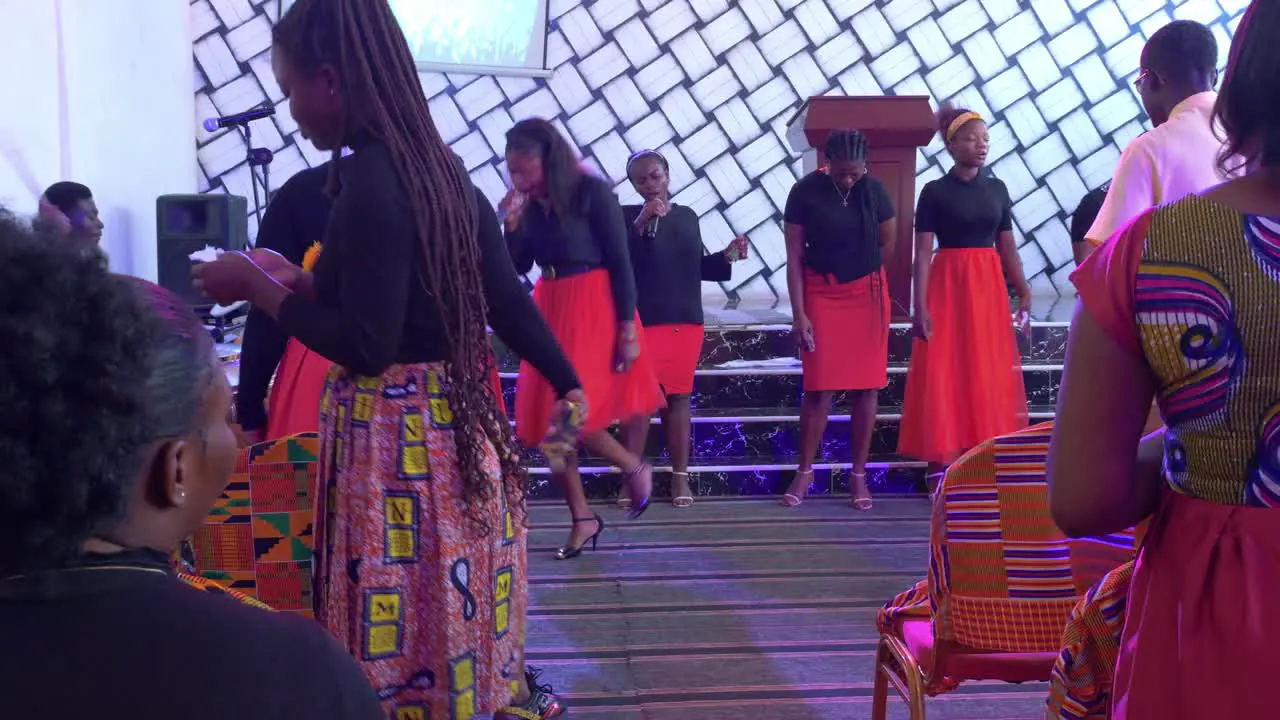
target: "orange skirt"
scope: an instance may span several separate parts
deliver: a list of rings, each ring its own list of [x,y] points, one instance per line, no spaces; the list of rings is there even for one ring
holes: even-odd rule
[[[670,324],[645,327],[646,350],[650,353],[658,382],[666,395],[690,395],[693,390],[696,369],[705,336],[704,326],[692,324]]]
[[[913,340],[897,453],[907,457],[943,465],[951,463],[967,450],[991,438],[1027,427],[1028,412],[1020,358],[1012,326],[1012,316],[999,254],[993,249],[939,249],[932,258],[928,290],[928,309],[932,319],[932,338]]]
[[[887,383],[887,360],[891,307],[883,269],[843,285],[826,276],[805,270],[803,291],[805,311],[813,327],[815,349],[811,352],[800,352],[803,369],[803,390],[810,391],[866,390],[884,388]]]
[[[586,396],[588,420],[583,432],[603,430],[617,421],[638,415],[649,416],[664,404],[649,354],[645,350],[645,337],[636,315],[641,354],[625,373],[615,373],[615,342],[618,324],[608,271],[602,269],[554,280],[540,279],[534,288],[533,298],[565,354],[574,366]],[[515,410],[518,437],[525,447],[537,447],[547,433],[556,399],[554,388],[527,362],[522,360],[517,383]]]
[[[317,433],[320,425],[321,400],[332,362],[311,350],[296,339],[290,339],[278,368],[268,401],[266,440],[275,440],[302,433]]]

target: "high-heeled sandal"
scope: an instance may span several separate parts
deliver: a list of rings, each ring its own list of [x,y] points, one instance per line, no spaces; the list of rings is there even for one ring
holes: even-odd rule
[[[540,684],[538,680],[542,671],[526,665],[525,675],[530,693],[529,699],[518,705],[511,704],[497,710],[493,716],[493,720],[548,720],[562,716],[568,711],[563,701],[554,692],[554,688],[548,684]]]
[[[862,511],[868,511],[872,509],[874,504],[872,498],[869,494],[864,497],[855,496],[851,501],[850,506],[855,509]],[[853,479],[859,479],[863,481],[863,487],[865,491],[866,472],[861,473],[851,473]],[[856,488],[857,482],[851,484]]]
[[[637,519],[646,512],[650,505],[652,490],[652,477],[650,477],[650,491],[638,502],[632,496],[630,504],[626,507],[628,519]],[[636,468],[626,474],[624,478],[624,484],[629,494],[631,489],[631,483],[636,477],[645,472],[652,473],[652,467],[647,463],[641,462]]]
[[[686,508],[691,507],[694,503],[694,497],[690,495],[673,496],[671,503],[674,508]],[[689,472],[673,471],[672,476],[683,476],[686,481],[686,487],[689,487]]]
[[[598,528],[595,532],[576,547],[563,546],[556,550],[555,557],[560,560],[566,560],[578,557],[583,551],[589,542],[592,550],[595,551],[597,547],[598,538],[605,528],[605,523],[599,515],[594,515],[589,518],[573,518],[572,523],[581,523],[594,521],[598,523]]]
[[[805,484],[804,488],[799,496],[790,492],[784,493],[779,503],[785,507],[792,508],[799,506],[807,495],[808,487],[813,481],[814,470],[811,469],[807,470],[797,470],[794,478],[808,477],[809,482]]]

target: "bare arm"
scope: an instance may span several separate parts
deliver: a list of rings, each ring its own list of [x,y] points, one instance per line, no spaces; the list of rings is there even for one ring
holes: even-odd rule
[[[1078,266],[1084,262],[1095,249],[1092,243],[1085,241],[1086,242],[1073,243],[1072,247],[1074,260]]]
[[[1014,287],[1020,298],[1027,298],[1030,294],[1030,289],[1025,277],[1021,261],[1012,231],[1000,231],[997,236],[996,246],[1001,259],[1006,277]]]
[[[803,262],[804,230],[802,226],[790,223],[784,223],[784,232],[787,262],[786,277],[788,293],[790,300],[793,318],[796,322],[806,318],[803,295]]]
[[[882,262],[887,265],[892,258],[896,249],[897,229],[897,225],[896,218],[892,218],[879,224],[878,232],[882,258]]]
[[[916,232],[914,237],[915,243],[915,253],[913,269],[913,290],[914,294],[913,307],[915,312],[927,312],[928,308],[927,299],[927,289],[929,278],[929,272],[934,246],[934,232]]]

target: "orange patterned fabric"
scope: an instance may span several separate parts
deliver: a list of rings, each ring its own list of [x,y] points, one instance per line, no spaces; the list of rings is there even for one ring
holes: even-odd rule
[[[1051,675],[1047,717],[1065,720],[1105,720],[1108,716],[1111,686],[1113,681],[1125,616],[1125,608],[1135,563],[1129,561],[1105,575],[1074,608],[1063,635],[1062,650]]]
[[[274,611],[269,606],[249,596],[226,588],[216,582],[203,577],[180,572],[176,575],[180,581],[195,589],[216,594],[224,595],[247,605],[268,611]]]
[[[193,573],[279,610],[311,617],[314,611],[312,598],[314,505],[319,437],[312,433],[261,443],[241,450],[230,482],[189,544]]]

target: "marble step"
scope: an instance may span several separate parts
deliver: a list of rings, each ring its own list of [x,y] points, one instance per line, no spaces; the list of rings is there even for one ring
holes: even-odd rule
[[[717,412],[763,408],[798,409],[801,392],[801,372],[798,362],[764,367],[703,368],[696,371],[694,391],[691,401],[695,409],[714,408]],[[1062,375],[1062,365],[1058,363],[1025,363],[1022,368],[1028,403],[1033,406],[1055,406]],[[889,368],[888,385],[880,391],[878,404],[883,412],[899,412],[902,406],[905,394],[907,367],[905,363],[895,363]],[[508,409],[514,409],[515,372],[502,372],[502,385]],[[843,392],[835,396],[834,407],[839,408],[845,405]]]
[[[708,326],[702,350],[700,366],[713,367],[732,361],[757,361],[783,357],[796,357],[795,343],[790,333],[790,325]],[[1064,359],[1068,326],[1064,323],[1033,323],[1029,336],[1015,333],[1023,363],[1060,364]],[[891,327],[889,346],[889,360],[895,363],[906,363],[910,356],[911,344],[911,325],[894,323]],[[494,345],[500,359],[500,371],[514,371],[518,369],[518,359],[495,338]]]
[[[695,497],[730,496],[781,495],[791,483],[799,460],[795,455],[781,453],[773,456],[729,457],[694,461],[690,467],[690,481]],[[873,455],[867,463],[868,486],[874,492],[916,493],[925,492],[926,465],[894,455]],[[847,454],[824,457],[813,464],[814,478],[809,491],[811,495],[837,495],[849,493],[849,463]],[[608,500],[617,497],[623,479],[618,469],[601,465],[581,467],[580,475],[588,500]],[[529,498],[534,499],[556,499],[562,497],[545,466],[529,468]],[[670,500],[670,466],[655,462],[654,495],[661,503]]]

